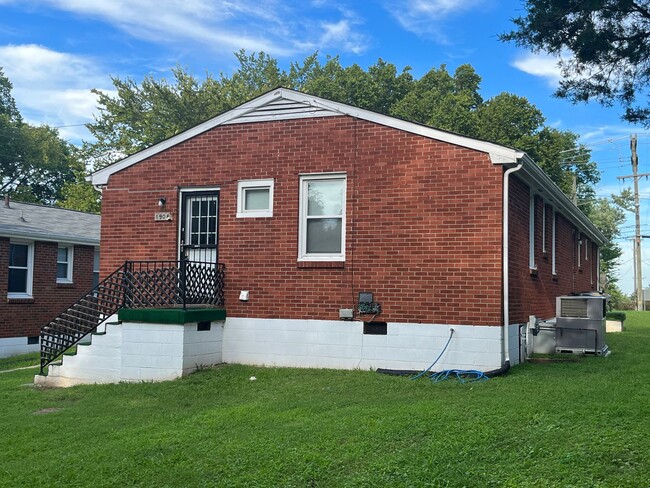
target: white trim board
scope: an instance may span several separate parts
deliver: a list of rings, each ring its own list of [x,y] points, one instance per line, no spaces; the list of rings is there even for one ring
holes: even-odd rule
[[[239,124],[268,121],[337,116],[349,116],[431,139],[478,151],[488,154],[492,163],[496,165],[513,165],[523,161],[526,181],[536,191],[546,192],[554,197],[556,206],[582,226],[592,239],[601,245],[608,241],[586,217],[534,162],[525,152],[497,144],[415,123],[285,88],[278,88],[172,137],[97,171],[87,178],[95,187],[106,186],[111,175],[153,156],[220,125]]]
[[[253,122],[346,115],[415,134],[487,153],[495,164],[515,163],[522,153],[511,148],[414,123],[307,94],[284,88],[278,88],[168,139],[117,162],[92,174],[89,178],[95,186],[106,185],[110,176],[113,174],[220,125],[249,123]],[[294,110],[286,110],[289,105]]]

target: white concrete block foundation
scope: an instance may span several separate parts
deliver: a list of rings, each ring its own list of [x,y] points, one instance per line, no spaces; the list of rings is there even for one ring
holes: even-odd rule
[[[28,337],[15,337],[11,338],[0,338],[0,358],[3,358],[30,353],[39,352],[39,343],[37,342],[30,345]]]
[[[179,324],[157,324],[130,322],[107,324],[105,334],[93,335],[91,345],[78,345],[76,355],[64,356],[61,365],[49,365],[47,376],[35,375],[35,384],[51,387],[65,387],[83,384],[172,380],[188,374],[202,366],[218,364],[222,362],[221,356],[223,328],[223,321],[211,323],[210,330],[198,330],[197,323]]]
[[[171,380],[190,373],[201,366],[214,365],[223,362],[267,366],[373,370],[377,369],[420,370],[428,368],[443,351],[453,328],[453,334],[448,346],[432,370],[467,369],[486,371],[497,369],[502,365],[502,328],[491,326],[387,323],[385,335],[364,334],[363,322],[234,318],[228,318],[223,321],[212,321],[209,331],[199,330],[196,322],[181,325],[137,322],[124,322],[107,325],[105,334],[93,336],[91,345],[78,347],[77,355],[64,357],[63,364],[50,366],[48,376],[36,376],[35,383],[47,386],[69,386],[86,383],[103,383]],[[519,363],[519,325],[511,325],[508,334],[511,365]]]

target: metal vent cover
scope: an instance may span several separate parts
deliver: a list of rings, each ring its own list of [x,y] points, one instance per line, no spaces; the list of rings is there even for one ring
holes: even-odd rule
[[[584,318],[588,318],[588,301],[585,299],[564,299],[560,298],[560,317]]]

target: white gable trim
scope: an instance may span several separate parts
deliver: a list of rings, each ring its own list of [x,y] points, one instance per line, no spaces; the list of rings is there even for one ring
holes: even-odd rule
[[[440,130],[362,109],[283,88],[279,88],[243,104],[233,109],[113,164],[92,174],[88,179],[96,186],[106,185],[111,175],[220,125],[237,124],[267,121],[346,115],[425,137],[487,153],[494,164],[514,163],[523,153],[507,147]]]
[[[546,190],[545,198],[552,194],[555,201],[553,205],[582,226],[591,239],[601,245],[606,242],[605,238],[589,220],[562,192],[526,153],[504,146],[437,129],[307,94],[284,88],[278,88],[157,144],[113,164],[92,174],[88,179],[97,187],[106,185],[111,175],[218,126],[224,125],[307,118],[339,116],[345,115],[421,136],[488,154],[492,163],[496,165],[516,164],[521,161],[524,169],[522,175],[529,185],[536,190],[541,187]]]

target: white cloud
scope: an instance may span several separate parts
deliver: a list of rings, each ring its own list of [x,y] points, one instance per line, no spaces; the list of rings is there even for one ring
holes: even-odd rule
[[[442,43],[448,43],[444,30],[445,26],[443,21],[453,16],[475,9],[482,4],[487,4],[486,0],[467,0],[463,1],[453,0],[388,0],[384,5],[392,16],[396,18],[400,25],[406,30],[420,36],[430,36]]]
[[[321,25],[323,32],[317,44],[323,46],[329,46],[342,48],[346,51],[356,54],[360,54],[365,51],[367,45],[367,41],[365,37],[352,31],[352,23],[349,19],[344,19],[334,23],[323,22]]]
[[[52,8],[99,20],[116,27],[132,37],[161,44],[176,45],[186,43],[198,44],[214,52],[230,54],[241,49],[258,52],[262,51],[275,56],[291,56],[307,48],[320,49],[336,47],[356,54],[363,49],[363,36],[353,30],[354,24],[347,10],[325,4],[313,4],[317,8],[330,9],[337,19],[320,22],[309,17],[303,10],[304,4],[282,0],[269,0],[265,2],[252,2],[225,0],[126,0],[22,0],[20,4],[30,3],[41,8],[46,5]]]
[[[546,79],[549,85],[553,87],[557,87],[562,77],[559,65],[560,58],[546,54],[538,54],[528,53],[518,57],[512,64],[512,66],[528,74]]]
[[[93,60],[67,53],[56,52],[45,47],[31,44],[32,45],[10,45],[0,46],[0,57],[5,74],[13,84],[13,95],[24,119],[28,122],[34,124],[46,123],[52,126],[74,126],[60,128],[61,136],[77,143],[83,137],[89,137],[85,127],[77,125],[92,121],[92,115],[96,106],[96,96],[89,91],[93,88],[105,89],[111,83],[109,78]]]

